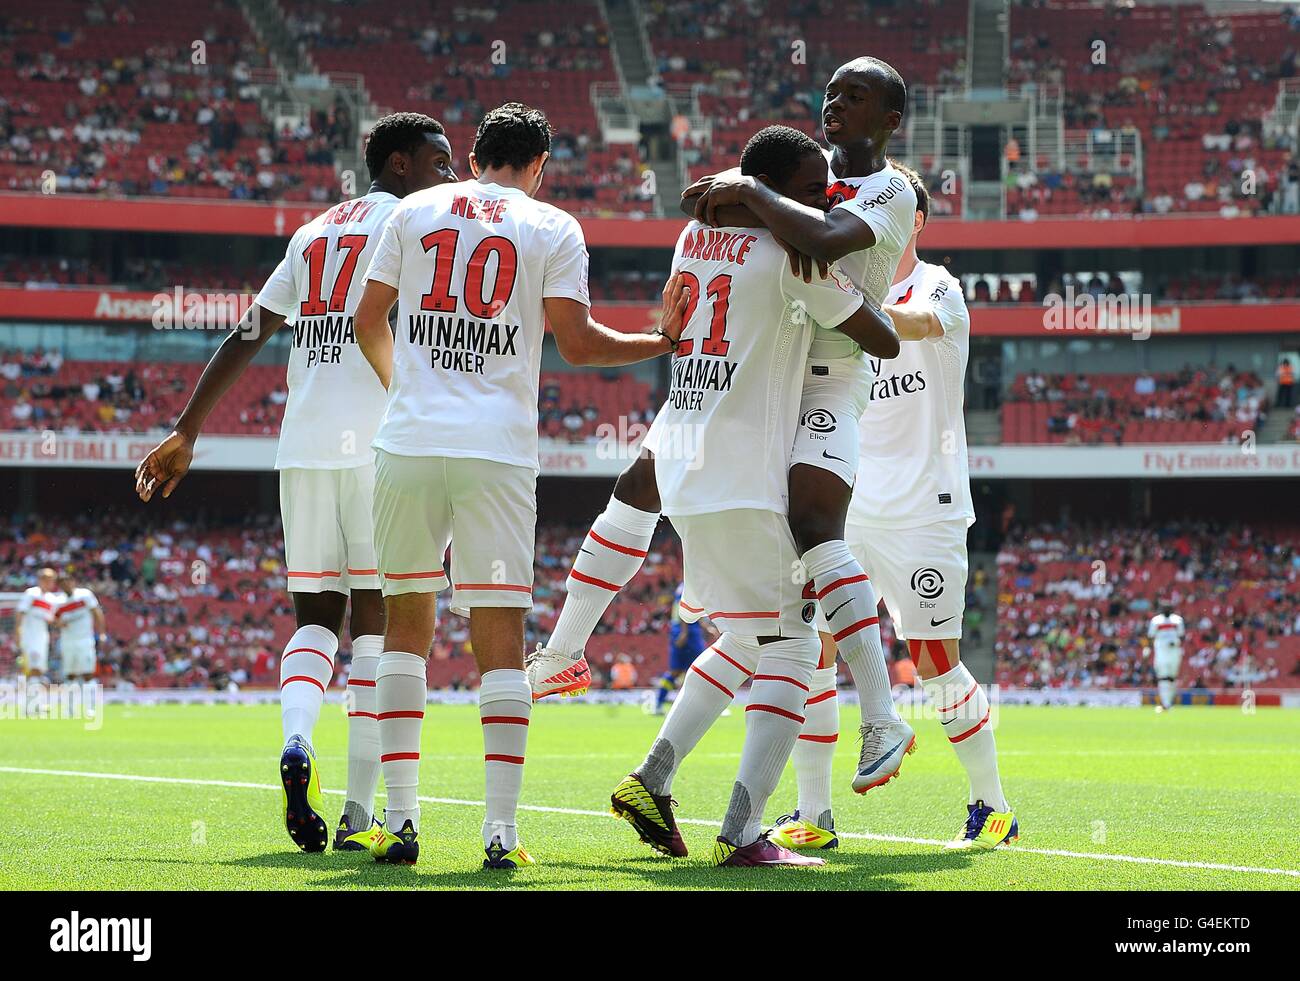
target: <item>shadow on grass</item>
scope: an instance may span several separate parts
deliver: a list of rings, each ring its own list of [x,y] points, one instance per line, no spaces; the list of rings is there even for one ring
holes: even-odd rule
[[[380,865],[364,855],[329,852],[316,855],[278,851],[213,862],[156,857],[123,859],[119,861],[192,866],[205,864],[271,872],[277,870],[310,875],[309,888],[363,888],[455,890],[645,890],[886,891],[925,886],[912,877],[966,868],[972,859],[961,853],[924,850],[911,852],[830,852],[827,865],[818,869],[767,868],[719,869],[709,866],[705,857],[673,860],[647,855],[618,856],[604,862],[542,857],[539,866],[508,872],[482,870],[468,855],[464,868],[444,868],[450,857],[445,853],[426,857],[414,868]],[[300,889],[304,884],[296,881],[283,886]],[[267,888],[276,888],[271,875]]]

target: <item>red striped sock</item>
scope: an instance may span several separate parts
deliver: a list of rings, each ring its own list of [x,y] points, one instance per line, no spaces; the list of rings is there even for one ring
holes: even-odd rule
[[[348,753],[347,792],[344,809],[354,829],[358,830],[367,825],[372,814],[380,769],[380,744],[376,684],[376,676],[383,643],[382,635],[363,635],[353,639],[351,664],[348,679]]]
[[[490,845],[493,836],[499,836],[503,847],[510,851],[517,845],[517,811],[523,776],[528,729],[532,704],[531,691],[525,671],[516,669],[495,669],[482,675],[479,691],[479,704],[485,752],[486,813],[482,831],[485,846]]]
[[[804,708],[805,721],[792,753],[798,788],[798,809],[803,817],[816,823],[821,827],[828,828],[831,808],[832,765],[839,733],[839,712],[836,685],[837,668],[833,666],[815,671]]]
[[[567,596],[553,632],[547,643],[549,649],[571,654],[583,650],[596,626],[618,593],[637,572],[644,561],[659,516],[658,512],[644,512],[611,497],[604,512],[596,519],[574,560],[566,585]]]
[[[970,786],[970,803],[981,800],[998,811],[1005,811],[1007,807],[1000,779],[990,706],[986,694],[963,663],[959,662],[950,671],[923,682],[927,698],[937,711],[944,732],[967,773]]]
[[[334,659],[338,644],[338,638],[326,628],[315,625],[307,625],[297,629],[285,647],[281,662],[280,680],[283,736],[286,742],[292,735],[300,735],[310,743],[325,693],[333,676]]]
[[[421,731],[426,702],[426,664],[423,657],[405,652],[387,651],[380,658],[376,674],[376,698],[380,737],[381,763],[387,794],[385,824],[394,832],[398,832],[409,819],[418,832],[420,813],[418,795]]]

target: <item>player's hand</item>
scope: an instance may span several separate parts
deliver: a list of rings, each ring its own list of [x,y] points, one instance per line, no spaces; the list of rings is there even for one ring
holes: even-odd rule
[[[142,501],[148,502],[160,488],[164,499],[168,497],[188,472],[193,458],[193,441],[178,432],[174,431],[148,454],[136,469],[136,492]]]
[[[757,181],[752,177],[743,175],[736,171],[730,171],[714,177],[708,187],[696,198],[695,213],[696,220],[712,227],[718,225],[717,210],[721,207],[744,204],[746,195],[757,188]]]
[[[697,197],[707,191],[714,182],[725,177],[740,176],[740,169],[736,167],[714,174],[706,175],[698,179],[683,192],[682,197],[685,199]]]
[[[684,328],[687,308],[691,299],[691,290],[686,284],[685,277],[680,272],[672,275],[665,285],[662,295],[662,305],[658,330],[675,342],[679,339]]]
[[[812,283],[812,269],[815,262],[820,279],[826,279],[829,274],[829,264],[822,260],[817,260],[801,252],[785,241],[774,235],[773,237],[777,244],[787,252],[792,274],[800,278],[806,283]]]

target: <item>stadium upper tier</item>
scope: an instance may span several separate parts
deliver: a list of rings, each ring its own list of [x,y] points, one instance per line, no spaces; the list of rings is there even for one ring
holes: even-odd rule
[[[1151,660],[1142,656],[1141,642],[1158,599],[1168,599],[1187,624],[1180,685],[1202,687],[1300,687],[1300,531],[1293,527],[1220,529],[1200,526],[1086,528],[1077,526],[1012,530],[998,557],[997,678],[1002,685],[1121,687],[1152,681]]]
[[[582,215],[644,217],[657,206],[644,176],[652,156],[659,182],[734,165],[745,140],[762,126],[779,120],[816,134],[824,82],[839,63],[868,52],[895,64],[914,92],[907,128],[944,92],[964,89],[971,66],[971,0],[844,4],[821,0],[638,0],[606,5],[587,0],[510,0],[480,9],[361,1],[274,0],[248,15],[234,0],[139,0],[133,3],[0,0],[0,189],[115,196],[333,202],[345,195],[342,172],[357,165],[356,128],[378,110],[425,110],[445,122],[462,173],[481,113],[505,101],[524,100],[545,109],[557,130],[543,196]],[[1294,76],[1299,18],[1286,9],[1230,12],[1182,3],[1114,8],[1077,0],[1038,0],[1011,4],[1004,83],[1057,93],[1060,145],[1030,151],[1004,132],[1001,167],[1007,217],[1097,217],[1139,213],[1242,215],[1300,208],[1300,173],[1278,105],[1279,83]],[[901,130],[895,148],[931,180],[937,217],[961,215],[969,148],[956,150]],[[349,98],[286,104],[290,75],[348,86]],[[629,95],[659,92],[680,130],[633,117]],[[672,214],[677,187],[661,187],[657,205]]]

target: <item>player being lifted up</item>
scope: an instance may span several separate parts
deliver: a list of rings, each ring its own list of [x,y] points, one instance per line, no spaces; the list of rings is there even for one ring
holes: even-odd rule
[[[898,358],[875,364],[870,402],[860,421],[860,461],[847,522],[847,540],[852,551],[882,593],[898,636],[906,640],[930,703],[936,707],[943,731],[969,775],[967,815],[950,848],[991,848],[1018,836],[1018,825],[1003,795],[987,697],[960,659],[959,641],[962,631],[967,573],[966,532],[975,519],[970,491],[963,411],[963,382],[969,347],[969,316],[960,285],[943,266],[919,261],[915,247],[929,214],[929,194],[919,176],[906,167],[898,167],[916,192],[917,208],[907,250],[896,271],[886,307],[903,342]],[[831,811],[831,764],[839,729],[833,646],[809,694],[805,725],[793,755],[799,790],[798,810],[778,823],[772,840],[793,847],[827,848],[837,844]]]
[[[914,734],[895,709],[878,624],[877,597],[868,578],[846,545],[844,525],[858,458],[857,420],[869,399],[872,371],[858,344],[843,335],[826,331],[814,341],[804,372],[800,422],[789,478],[789,521],[813,595],[830,614],[830,630],[854,678],[862,709],[862,748],[852,787],[862,793],[891,779],[914,744]],[[907,96],[903,80],[890,65],[865,57],[839,67],[827,85],[822,127],[831,151],[830,211],[785,197],[748,175],[734,171],[701,181],[686,191],[687,207],[711,223],[768,227],[778,238],[824,263],[840,259],[840,268],[872,304],[881,304],[911,234],[916,206],[914,190],[884,156],[889,137],[901,122]],[[585,644],[614,596],[638,571],[661,510],[651,457],[645,453],[619,477],[609,504],[596,520],[567,580],[567,598],[550,640],[530,659],[535,697],[586,687]]]
[[[686,590],[725,632],[693,665],[673,707],[643,763],[612,793],[612,810],[632,823],[643,840],[665,855],[687,854],[672,814],[671,783],[684,758],[732,700],[735,690],[752,676],[740,768],[712,857],[715,866],[822,864],[776,846],[760,833],[763,811],[794,745],[821,647],[813,623],[816,605],[807,597],[786,513],[789,453],[798,426],[805,360],[814,337],[836,330],[886,357],[898,353],[898,340],[889,324],[835,268],[830,278],[805,281],[790,271],[785,251],[765,228],[711,228],[692,221],[679,238],[672,269],[692,287],[690,315],[674,356],[670,395],[647,437],[663,507],[682,540]],[[815,209],[825,207],[826,162],[817,143],[795,129],[772,125],[748,142],[740,161],[744,174]]]
[[[333,844],[340,850],[365,850],[374,821],[373,806],[379,772],[379,739],[375,705],[375,677],[383,642],[384,614],[375,559],[372,525],[374,455],[370,444],[386,404],[386,392],[358,349],[353,323],[366,268],[392,212],[409,193],[455,179],[449,143],[440,122],[417,113],[396,113],[377,121],[364,151],[372,183],[366,195],[337,205],[298,229],[281,261],[242,322],[225,340],[204,371],[172,434],[142,461],[136,472],[137,493],[146,502],[158,491],[168,498],[190,468],[196,441],[209,414],[266,343],[287,321],[295,331],[288,369],[288,396],[277,454],[288,582],[298,627],[284,649],[281,666],[283,748],[280,765],[285,825],[292,840],[305,851],[322,851],[328,842],[319,774],[310,740],[330,680],[350,594],[352,658],[349,680],[349,753],[347,798]]]
[[[475,179],[418,192],[397,208],[367,274],[366,290],[357,314],[357,340],[390,395],[376,438],[375,540],[388,620],[376,683],[383,769],[388,796],[385,829],[371,843],[377,861],[412,864],[419,854],[418,772],[427,662],[436,622],[436,592],[452,585],[451,610],[470,618],[470,638],[480,677],[479,703],[485,751],[487,813],[482,828],[485,867],[509,869],[534,861],[519,843],[516,820],[532,699],[524,669],[524,616],[532,605],[538,459],[538,387],[545,321],[549,321],[561,356],[574,365],[622,365],[666,354],[679,334],[688,294],[676,279],[668,284],[660,327],[653,335],[624,335],[590,319],[586,244],[579,224],[562,210],[535,200],[549,155],[552,131],[542,112],[513,102],[489,112],[479,126],[470,163]],[[398,305],[396,340],[386,324],[394,302]],[[451,580],[442,558],[451,542]]]
[[[1183,639],[1185,635],[1184,619],[1173,611],[1172,604],[1163,600],[1159,606],[1159,613],[1150,620],[1147,633],[1151,643],[1154,672],[1157,682],[1159,699],[1156,710],[1160,713],[1172,709],[1177,691],[1177,682],[1183,654]]]

